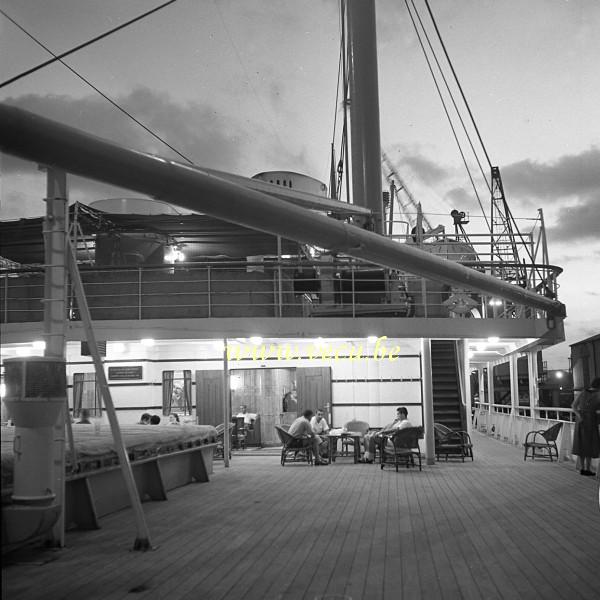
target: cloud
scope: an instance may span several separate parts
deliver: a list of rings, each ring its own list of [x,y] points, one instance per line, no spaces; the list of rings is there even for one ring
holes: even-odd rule
[[[197,165],[235,172],[239,172],[247,161],[246,157],[268,151],[275,135],[259,125],[238,121],[228,116],[224,117],[218,106],[199,102],[176,103],[168,94],[143,87],[138,87],[126,95],[116,98],[116,102],[152,131]],[[103,99],[91,96],[80,98],[52,95],[43,96],[30,94],[14,98],[8,98],[6,102],[107,139],[121,145],[179,160],[183,159],[133,121]],[[17,168],[17,163],[12,159],[8,159],[4,168]]]
[[[410,167],[415,174],[426,184],[431,184],[440,182],[446,179],[449,174],[447,170],[436,163],[418,154],[414,154],[410,155],[407,155],[402,159],[401,164]]]
[[[201,102],[175,103],[168,94],[139,86],[128,94],[117,98],[116,102],[152,131],[197,165],[250,176],[273,166],[299,171],[306,168],[307,160],[303,153],[294,153],[282,148],[275,132],[259,123],[241,122],[222,115],[217,107]],[[123,146],[184,162],[182,158],[125,115],[101,98],[91,96],[76,98],[60,95],[41,95],[29,94],[6,99],[6,103],[11,104],[111,141]],[[38,201],[43,195],[43,176],[37,170],[37,165],[8,155],[2,155],[3,184],[1,213],[4,219],[41,214]],[[132,192],[83,179],[72,177],[69,183],[73,198],[81,200],[132,195]]]
[[[556,202],[561,201],[568,196],[586,196],[598,191],[600,187],[600,148],[594,147],[577,155],[566,155],[549,164],[541,163],[528,160],[517,162],[502,168],[502,177],[506,191],[512,196],[522,196]]]
[[[592,195],[591,195],[582,202],[573,206],[567,206],[559,209],[553,225],[546,228],[548,238],[550,242],[568,242],[573,243],[579,241],[598,241],[600,228],[600,188]]]

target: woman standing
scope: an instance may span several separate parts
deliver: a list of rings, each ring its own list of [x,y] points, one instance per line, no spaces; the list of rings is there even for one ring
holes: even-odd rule
[[[587,389],[582,392],[572,404],[572,408],[576,416],[572,453],[580,457],[581,465],[581,475],[594,477],[595,473],[591,471],[591,459],[600,457],[600,434],[598,429],[600,422],[600,378],[595,378]]]

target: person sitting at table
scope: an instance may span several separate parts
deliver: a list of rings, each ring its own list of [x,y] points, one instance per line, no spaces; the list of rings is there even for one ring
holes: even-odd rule
[[[292,437],[299,438],[309,438],[311,441],[311,445],[314,455],[315,465],[325,465],[329,462],[321,457],[320,449],[320,445],[322,442],[322,438],[316,434],[311,427],[310,420],[314,414],[312,410],[308,409],[303,412],[302,416],[295,419],[290,426],[288,432]]]
[[[314,433],[321,439],[319,447],[320,451],[320,456],[324,458],[328,458],[328,440],[321,437],[329,432],[329,426],[323,415],[323,409],[318,408],[316,414],[312,418],[310,422],[311,427]]]
[[[376,445],[384,434],[388,434],[391,433],[397,429],[412,427],[411,423],[408,419],[408,410],[404,407],[398,407],[395,420],[385,426],[381,431],[366,434],[363,441],[365,450],[363,459],[360,461],[366,463],[372,463],[375,455]]]
[[[250,425],[255,421],[257,417],[257,413],[249,413],[246,405],[241,405],[239,413],[236,416],[236,418],[244,418],[244,425],[246,426]]]
[[[315,434],[319,435],[328,433],[330,428],[329,428],[328,424],[323,415],[323,409],[318,408],[316,414],[311,418],[310,424]]]

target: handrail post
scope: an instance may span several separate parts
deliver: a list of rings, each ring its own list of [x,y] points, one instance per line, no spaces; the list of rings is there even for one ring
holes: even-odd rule
[[[142,268],[138,266],[138,320],[142,320]]]

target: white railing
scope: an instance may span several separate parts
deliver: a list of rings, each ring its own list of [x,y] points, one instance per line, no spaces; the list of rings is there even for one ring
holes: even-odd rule
[[[499,440],[522,447],[528,432],[536,430],[545,430],[556,423],[562,422],[563,426],[556,441],[559,452],[559,459],[573,461],[577,459],[571,452],[575,415],[571,408],[551,407],[534,407],[532,416],[532,408],[524,406],[518,406],[513,409],[510,405],[492,404],[491,405],[482,403],[475,406],[473,414],[473,429]]]

